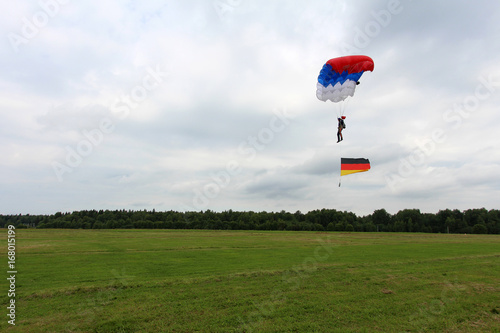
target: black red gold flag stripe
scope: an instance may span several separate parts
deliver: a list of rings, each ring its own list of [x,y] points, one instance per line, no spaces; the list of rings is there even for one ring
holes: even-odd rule
[[[362,158],[341,158],[341,176],[342,176],[354,173],[368,171],[370,168],[370,163],[368,159]]]

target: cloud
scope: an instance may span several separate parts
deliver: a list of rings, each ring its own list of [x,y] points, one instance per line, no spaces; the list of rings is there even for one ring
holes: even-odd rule
[[[239,168],[200,209],[302,210],[333,208],[365,214],[382,207],[392,212],[411,206],[431,211],[446,207],[463,209],[475,206],[494,206],[500,184],[495,173],[500,157],[497,151],[499,73],[497,66],[499,5],[489,1],[459,4],[449,1],[430,4],[401,0],[396,11],[388,1],[374,1],[258,2],[210,2],[194,0],[190,1],[106,2],[68,2],[15,51],[6,37],[0,56],[3,75],[0,84],[1,148],[2,213],[30,213],[80,209],[115,208],[181,209],[195,206],[204,190],[221,180],[231,162]],[[316,78],[324,61],[342,54],[347,44],[375,59],[375,71],[364,74],[354,97],[345,104],[346,128],[342,145],[336,145],[336,122],[339,106],[318,101],[315,96]],[[11,3],[0,21],[2,32],[22,34],[23,24],[44,8],[35,2],[31,4]],[[365,157],[371,160],[371,171],[342,178],[339,188],[339,157]],[[467,98],[474,95],[482,78],[491,81],[491,94],[469,112],[464,107]],[[153,89],[144,89],[145,78],[153,69],[164,73]],[[402,176],[402,166],[421,151],[425,157]],[[441,130],[446,138],[432,146],[427,145],[435,130]],[[68,167],[60,183],[53,167],[54,161]],[[80,163],[67,164],[70,149],[80,154]],[[104,118],[109,120],[113,130],[104,131],[99,127]],[[387,180],[388,175],[401,177],[393,189]],[[292,116],[280,122],[277,109]]]

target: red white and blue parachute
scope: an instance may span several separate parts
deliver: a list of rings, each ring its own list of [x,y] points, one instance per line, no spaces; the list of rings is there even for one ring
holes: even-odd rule
[[[335,58],[328,60],[321,70],[318,79],[316,96],[320,100],[325,101],[329,100],[335,103],[345,100],[349,96],[353,97],[356,86],[363,73],[366,71],[373,71],[374,67],[374,62],[370,57],[362,55],[354,55]]]

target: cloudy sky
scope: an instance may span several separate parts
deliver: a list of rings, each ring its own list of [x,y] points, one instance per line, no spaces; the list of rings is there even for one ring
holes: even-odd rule
[[[441,209],[500,208],[500,111],[500,3],[493,1],[329,0],[301,1],[199,0],[101,1],[29,0],[10,2],[0,14],[1,45],[0,50],[0,214],[43,214],[86,209],[227,210],[306,211],[329,208],[365,215],[384,207],[390,214],[409,207],[433,213]],[[375,70],[364,74],[353,98],[340,105],[317,100],[315,93],[319,70],[329,58],[360,53],[374,58]],[[339,188],[340,157],[369,157],[372,170],[343,177]],[[336,144],[336,117],[342,109],[347,117],[343,143]]]

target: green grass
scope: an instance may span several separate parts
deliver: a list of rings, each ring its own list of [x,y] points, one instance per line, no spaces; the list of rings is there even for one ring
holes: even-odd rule
[[[428,234],[279,232],[146,230],[33,230],[16,230],[17,273],[16,290],[16,327],[7,324],[6,309],[0,324],[0,331],[11,332],[500,332],[500,237],[489,235],[450,235]],[[7,304],[7,282],[2,278],[2,304]],[[6,229],[1,246],[6,248]]]

